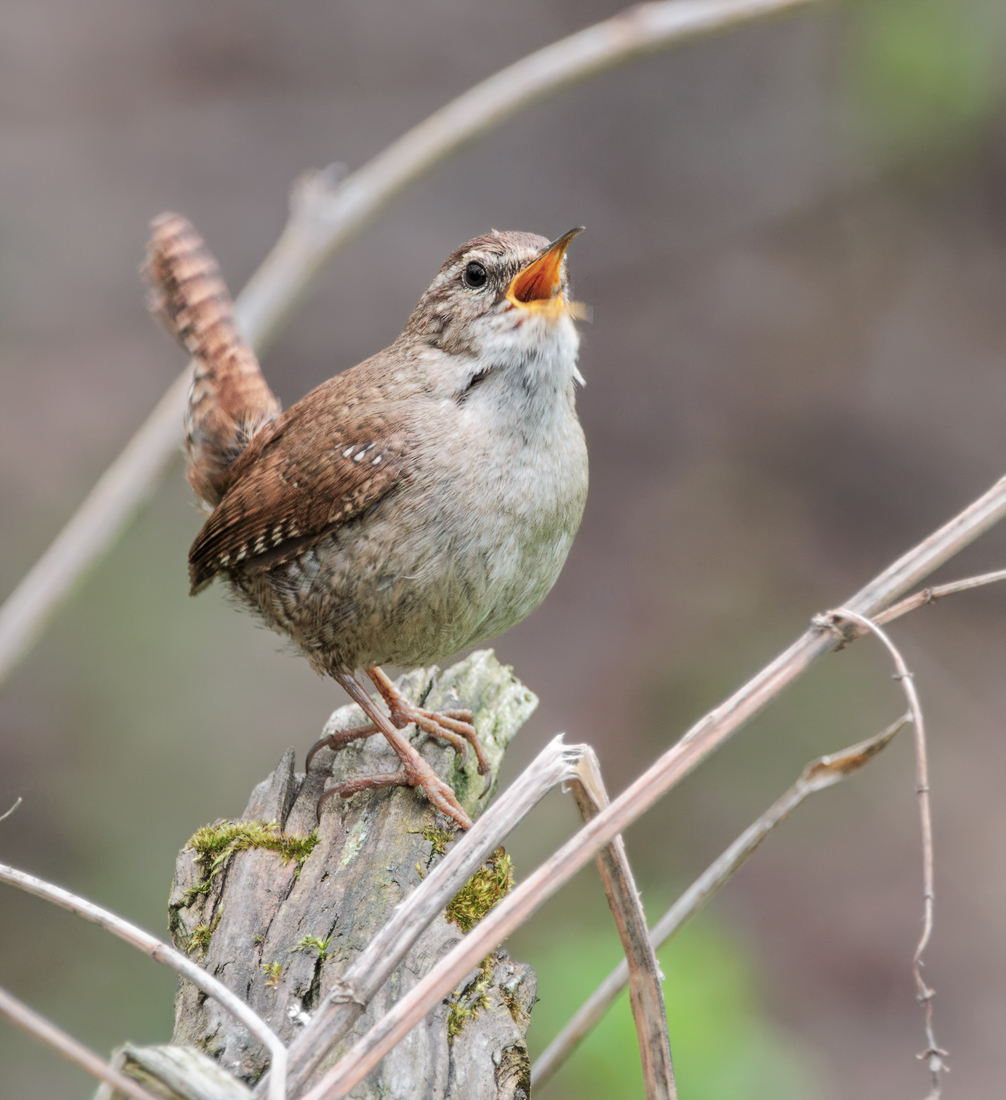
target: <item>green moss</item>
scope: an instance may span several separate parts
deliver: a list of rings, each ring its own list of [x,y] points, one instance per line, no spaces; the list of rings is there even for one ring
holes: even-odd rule
[[[286,862],[295,861],[299,871],[318,841],[317,830],[306,836],[283,834],[277,822],[246,821],[225,821],[199,828],[186,845],[196,853],[198,862],[205,868],[210,880],[233,852],[255,848],[273,851],[280,855]]]
[[[447,906],[445,916],[466,934],[511,890],[513,883],[513,862],[503,847],[499,847],[487,862],[472,877]]]
[[[472,877],[448,905],[444,915],[466,934],[509,892],[513,884],[513,861],[501,846]],[[455,999],[448,1014],[447,1027],[449,1042],[461,1033],[466,1021],[473,1019],[488,1006],[487,991],[491,985],[494,956],[490,955],[483,960],[474,981],[454,994]]]
[[[185,846],[196,853],[196,860],[203,872],[202,881],[184,894],[178,908],[186,908],[192,905],[198,896],[208,894],[215,877],[229,857],[235,852],[254,848],[274,851],[286,862],[296,861],[298,873],[318,841],[317,830],[307,836],[283,834],[277,822],[243,822],[225,821],[199,828]]]
[[[450,829],[442,829],[429,824],[423,827],[422,834],[424,839],[431,843],[433,855],[443,855],[448,845],[455,837],[457,831]]]
[[[318,962],[324,962],[328,955],[329,938],[323,940],[317,937],[311,936],[304,936],[294,947],[290,949],[290,953],[305,952],[312,950],[317,951]]]
[[[283,966],[281,962],[277,961],[273,961],[268,963],[264,963],[261,968],[266,977],[266,986],[271,987],[275,987],[279,982],[282,976],[283,970]]]
[[[210,889],[212,881],[208,876],[198,885],[187,890],[182,897],[181,902],[174,908],[179,909],[187,908],[191,906],[197,897],[208,894]]]
[[[500,992],[501,999],[508,1010],[514,1022],[522,1033],[526,1031],[528,1023],[529,1017],[521,1005],[516,995],[516,993],[501,987]]]
[[[455,991],[455,999],[447,1018],[448,1041],[452,1040],[460,1034],[466,1022],[477,1017],[480,1011],[488,1007],[487,991],[492,982],[494,955],[488,955],[480,965],[477,976],[471,984],[463,989]]]
[[[199,925],[192,932],[185,947],[186,953],[192,955],[195,951],[204,956],[208,949],[212,936],[220,922],[222,912],[217,914],[212,923]]]
[[[171,906],[169,922],[175,942],[182,946],[178,938],[183,935],[183,923],[178,915],[180,910],[189,908],[201,896],[209,894],[216,876],[234,852],[255,848],[274,851],[286,862],[296,862],[298,876],[301,868],[318,841],[317,831],[307,836],[283,834],[277,822],[243,822],[223,821],[199,829],[188,841],[186,848],[194,852],[201,872],[201,881],[186,891],[178,903]],[[196,949],[204,951],[220,918],[219,913],[212,926],[200,925],[193,930],[184,941],[184,950],[190,953]]]

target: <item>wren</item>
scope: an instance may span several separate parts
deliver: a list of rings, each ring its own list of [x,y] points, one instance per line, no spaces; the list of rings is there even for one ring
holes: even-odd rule
[[[146,264],[152,307],[196,360],[186,419],[187,478],[210,514],[189,551],[189,570],[193,595],[219,576],[264,623],[293,642],[315,670],[336,679],[372,722],[318,742],[336,748],[355,738],[381,731],[401,758],[402,769],[390,774],[357,776],[327,791],[324,797],[391,785],[421,786],[435,807],[465,829],[472,824],[449,785],[438,777],[400,730],[411,724],[465,752],[470,744],[489,783],[489,764],[467,711],[427,712],[403,699],[379,666],[412,667],[436,662],[507,630],[537,607],[556,581],[581,520],[587,489],[587,451],[575,407],[579,337],[574,322],[582,307],[569,299],[565,254],[576,228],[552,242],[531,233],[494,231],[462,245],[449,256],[392,345],[316,388],[283,412],[252,352],[236,332],[230,295],[209,252],[192,226],[180,215],[164,214],[155,221]],[[389,708],[387,716],[355,676],[364,669]]]

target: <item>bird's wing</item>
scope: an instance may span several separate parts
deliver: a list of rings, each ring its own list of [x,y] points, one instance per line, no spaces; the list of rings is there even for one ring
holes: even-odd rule
[[[397,414],[396,403],[367,400],[368,412],[358,411],[363,401],[346,392],[341,375],[313,391],[255,437],[233,466],[231,486],[189,549],[189,567],[193,593],[206,585],[217,574],[236,567],[271,567],[290,559],[313,541],[353,518],[388,493],[406,473],[414,437]]]

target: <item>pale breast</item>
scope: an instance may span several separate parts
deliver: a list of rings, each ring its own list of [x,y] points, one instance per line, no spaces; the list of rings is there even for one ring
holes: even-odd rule
[[[234,589],[273,626],[289,636],[318,670],[329,672],[386,664],[408,667],[442,661],[457,651],[500,634],[534,610],[552,588],[562,568],[581,519],[587,492],[587,458],[585,440],[573,407],[571,385],[566,392],[535,395],[530,410],[502,400],[487,385],[471,403],[440,402],[425,409],[419,448],[402,483],[360,516],[343,524],[294,560],[263,573],[231,576]]]

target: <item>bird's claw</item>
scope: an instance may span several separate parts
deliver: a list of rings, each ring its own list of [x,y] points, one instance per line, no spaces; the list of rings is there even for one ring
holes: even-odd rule
[[[399,729],[413,723],[426,734],[448,742],[454,747],[457,754],[462,756],[461,767],[467,765],[467,748],[470,744],[475,752],[478,763],[478,774],[491,776],[491,765],[480,741],[473,723],[473,713],[469,710],[459,710],[429,711],[398,698],[388,700],[392,721]],[[489,788],[487,783],[483,796]]]
[[[305,773],[310,772],[311,764],[316,753],[325,747],[338,751],[354,740],[371,736],[379,731],[376,725],[369,723],[360,726],[350,727],[345,730],[338,730],[316,741],[307,752],[305,763]]]

